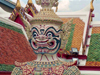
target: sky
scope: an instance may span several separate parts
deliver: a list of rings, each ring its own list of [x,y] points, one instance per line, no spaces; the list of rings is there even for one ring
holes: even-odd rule
[[[65,13],[70,12],[71,12],[80,10],[84,8],[90,4],[91,0],[58,0],[59,2],[58,8],[58,12],[67,12]],[[99,9],[100,5],[100,0],[94,0],[93,6],[94,4],[94,10],[93,14],[95,14],[95,18],[94,16],[93,21],[100,21],[100,7]],[[26,6],[28,0],[20,0],[21,5],[24,7]],[[33,3],[37,9],[39,11],[41,8],[41,6],[37,5],[35,2],[35,0],[31,0],[33,1]],[[17,0],[11,0],[16,3]],[[54,10],[57,8],[53,8]]]

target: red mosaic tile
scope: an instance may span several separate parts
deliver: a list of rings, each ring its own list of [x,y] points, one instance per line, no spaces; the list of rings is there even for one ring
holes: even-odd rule
[[[1,59],[0,64],[14,64],[15,61],[24,62],[28,61],[32,61],[32,60],[36,59],[36,56],[33,51],[27,40],[24,35],[14,31],[6,28],[0,27],[0,61]]]

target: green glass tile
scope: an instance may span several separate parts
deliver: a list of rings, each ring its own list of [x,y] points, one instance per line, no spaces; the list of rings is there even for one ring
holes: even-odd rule
[[[23,34],[23,31],[22,30],[17,28],[17,27],[12,26],[8,24],[4,23],[0,21],[0,26],[5,28],[10,29],[19,33]]]

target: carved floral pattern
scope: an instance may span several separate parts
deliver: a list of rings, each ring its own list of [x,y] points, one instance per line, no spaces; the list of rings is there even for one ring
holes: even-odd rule
[[[61,65],[62,66],[52,67],[52,71],[53,73],[58,75],[62,75],[64,70],[64,67]]]

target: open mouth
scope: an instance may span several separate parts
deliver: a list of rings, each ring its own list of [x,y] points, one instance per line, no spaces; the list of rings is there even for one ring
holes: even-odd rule
[[[33,44],[36,48],[37,46],[40,47],[53,47],[55,45],[55,41],[53,41],[49,42],[48,40],[44,41],[37,41],[37,39],[35,43],[34,41]]]
[[[47,49],[43,49],[39,48],[38,50],[33,50],[37,53],[42,53],[40,54],[51,53],[55,53],[59,46],[57,46],[56,49],[52,50]]]
[[[41,53],[49,53],[49,50],[47,49],[40,49],[34,52]]]
[[[57,41],[55,40],[50,41],[50,40],[45,40],[45,41],[37,41],[36,39],[35,41],[32,41],[32,46],[33,46],[35,53],[41,53],[41,54],[44,54],[44,53],[55,53],[56,50],[57,50],[58,46],[57,46]],[[36,41],[36,42],[35,42]]]

